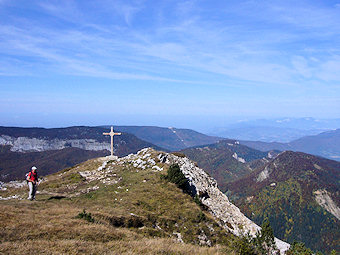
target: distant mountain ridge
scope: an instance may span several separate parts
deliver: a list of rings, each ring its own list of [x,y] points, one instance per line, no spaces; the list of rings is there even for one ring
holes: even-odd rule
[[[300,152],[285,151],[263,165],[257,168],[255,171],[244,177],[228,184],[228,195],[245,214],[256,222],[261,222],[265,217],[269,218],[275,234],[280,238],[288,242],[301,241],[311,248],[315,251],[319,250],[328,252],[332,249],[339,250],[340,236],[340,162],[335,161]]]
[[[8,127],[0,127],[0,145],[8,145],[12,146],[11,150],[13,151],[26,152],[52,150],[62,149],[72,147],[88,150],[98,151],[103,150],[110,150],[110,138],[103,135],[103,132],[108,132],[108,128],[98,127],[76,126],[77,127],[57,128],[48,129],[44,128],[30,128]],[[159,149],[163,149],[162,148],[146,141],[144,141],[129,133],[123,132],[122,135],[114,136],[115,144],[114,150],[119,154],[124,156],[127,153],[135,152],[144,147],[151,147]]]
[[[150,126],[114,126],[114,130],[121,132],[125,135],[126,133],[134,135],[140,139],[150,143],[151,147],[158,146],[158,149],[163,149],[171,151],[179,150],[190,147],[215,143],[223,138],[209,136],[189,129],[181,129],[169,127],[169,128]],[[105,143],[109,142],[108,137],[102,135],[103,131],[108,133],[110,126],[89,127],[87,126],[78,126],[62,128],[31,128],[9,127],[0,127],[0,144],[7,145],[6,141],[8,137],[15,138],[24,137],[33,139],[48,140],[58,139],[61,140],[70,140],[77,143],[79,139],[93,139],[88,141],[89,143],[93,142]],[[100,150],[103,148],[91,148],[89,150]],[[119,140],[121,136],[115,136],[115,139]],[[97,144],[98,146],[102,146],[102,144]],[[75,147],[71,145],[70,147]]]
[[[252,141],[273,142],[277,142],[286,143],[301,138],[305,136],[316,135],[323,132],[335,129],[340,127],[340,119],[317,119],[309,117],[303,118],[291,118],[288,117],[284,118],[267,119],[247,120],[239,120],[235,123],[224,127],[217,127],[207,132],[212,135],[233,139]]]
[[[304,130],[292,128],[277,127],[267,126],[251,126],[247,127],[242,127],[222,130],[215,134],[222,137],[237,139],[242,140],[258,141],[267,142],[289,142],[296,139],[309,135],[316,135],[326,130],[324,129],[320,129]]]
[[[211,144],[217,142],[223,138],[217,137],[209,136],[190,129],[182,129],[171,127],[168,128],[152,126],[117,126],[114,128],[120,131],[133,134],[139,138],[143,140],[147,141],[160,147],[167,149],[171,151],[175,151],[190,147],[198,146],[202,145]]]
[[[311,154],[316,155],[335,160],[340,161],[340,129],[335,129],[337,130],[327,131],[317,135],[311,136],[306,136],[288,143],[276,143],[278,142],[269,143],[257,141],[240,141],[240,143],[258,150],[264,151],[273,150],[278,150],[282,151],[286,150],[299,151]]]

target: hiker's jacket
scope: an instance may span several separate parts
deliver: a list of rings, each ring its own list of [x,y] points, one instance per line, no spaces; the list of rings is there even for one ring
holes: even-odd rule
[[[32,170],[30,173],[29,171],[28,177],[28,181],[34,182],[38,181],[38,176],[37,172],[33,173]]]

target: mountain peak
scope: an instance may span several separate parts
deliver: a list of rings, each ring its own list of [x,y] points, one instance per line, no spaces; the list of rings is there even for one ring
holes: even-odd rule
[[[191,226],[190,233],[198,232],[194,235],[185,232],[186,225],[185,221],[190,221],[188,216],[178,215],[174,218],[177,212],[181,214],[181,209],[191,214],[198,209],[191,199],[172,185],[161,180],[160,175],[172,164],[178,164],[181,170],[187,179],[194,192],[200,199],[202,204],[207,207],[212,216],[203,217],[214,217],[213,229],[221,228],[238,236],[247,232],[254,236],[260,227],[243,215],[237,207],[230,202],[226,195],[219,190],[216,181],[187,158],[169,153],[157,151],[151,148],[145,148],[134,154],[130,154],[122,158],[103,157],[91,160],[66,170],[46,177],[40,188],[40,196],[45,199],[53,197],[65,197],[91,209],[103,206],[114,214],[128,213],[136,216],[148,228],[147,218],[152,216],[156,221],[156,229],[166,235],[175,233],[183,239],[199,243],[201,239],[208,243],[214,241],[209,236],[216,235],[216,231],[208,228],[200,230],[200,223],[195,229]],[[113,216],[94,211],[93,217],[105,221]],[[288,249],[289,245],[277,239],[277,244],[282,251]],[[8,197],[15,195],[23,198],[24,195],[10,193],[16,191],[8,189]],[[171,224],[164,217],[173,219],[175,223]],[[109,206],[110,202],[117,209],[111,210]],[[203,220],[201,224],[206,224]]]

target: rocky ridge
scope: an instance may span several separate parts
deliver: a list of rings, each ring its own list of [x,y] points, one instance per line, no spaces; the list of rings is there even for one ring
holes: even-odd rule
[[[168,165],[173,164],[178,164],[183,173],[189,181],[190,185],[194,187],[201,201],[218,221],[221,226],[234,234],[238,236],[243,235],[248,233],[254,237],[261,228],[249,219],[234,205],[229,201],[228,197],[219,190],[217,182],[204,171],[196,166],[194,162],[185,157],[180,157],[170,153],[158,153],[151,148],[146,148],[141,150],[136,154],[131,154],[122,158],[108,157],[101,167],[91,173],[80,173],[81,175],[90,180],[95,175],[99,178],[105,180],[105,174],[109,165],[118,165],[131,164],[136,168],[142,170],[147,168],[151,168],[155,171],[163,171],[163,168],[159,167],[156,162],[159,161]],[[282,253],[289,249],[289,244],[275,238],[276,244]],[[106,181],[110,181],[112,179],[106,179]],[[152,155],[157,155],[156,158]]]

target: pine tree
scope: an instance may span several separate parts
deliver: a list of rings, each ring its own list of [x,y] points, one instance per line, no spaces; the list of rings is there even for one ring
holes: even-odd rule
[[[261,226],[261,231],[258,231],[255,238],[252,241],[256,249],[259,254],[273,254],[278,253],[279,255],[279,252],[276,246],[273,231],[270,225],[268,218],[265,218]]]

